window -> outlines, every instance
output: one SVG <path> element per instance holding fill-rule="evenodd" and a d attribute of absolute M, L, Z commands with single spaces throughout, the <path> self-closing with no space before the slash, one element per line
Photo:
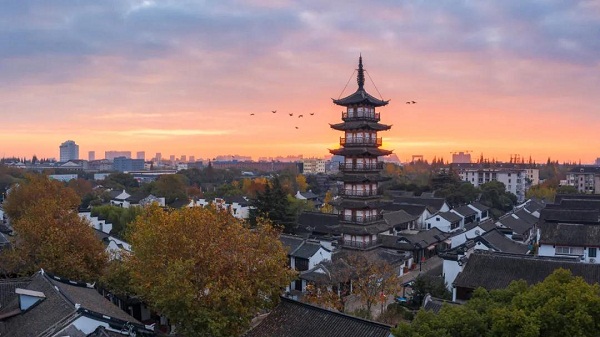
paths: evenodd
<path fill-rule="evenodd" d="M 308 266 L 309 262 L 308 259 L 300 258 L 296 257 L 295 260 L 295 266 L 297 271 L 303 271 L 308 270 Z"/>
<path fill-rule="evenodd" d="M 596 258 L 597 256 L 597 248 L 588 248 L 588 257 L 592 258 Z"/>
<path fill-rule="evenodd" d="M 555 254 L 560 255 L 583 255 L 583 248 L 581 247 L 574 247 L 560 246 L 556 246 L 555 249 Z"/>

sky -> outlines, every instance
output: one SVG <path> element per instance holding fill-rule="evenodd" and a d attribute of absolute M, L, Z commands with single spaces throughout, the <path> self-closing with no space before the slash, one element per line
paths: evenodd
<path fill-rule="evenodd" d="M 358 57 L 362 55 L 367 77 L 365 88 L 370 94 L 391 102 L 380 109 L 382 123 L 394 125 L 383 133 L 383 148 L 390 149 L 404 162 L 416 154 L 449 160 L 453 151 L 471 151 L 472 155 L 507 161 L 513 153 L 540 162 L 548 159 L 592 163 L 600 154 L 600 1 L 445 0 L 295 1 L 277 0 L 153 1 L 121 0 L 4 0 L 0 14 L 0 151 L 2 156 L 59 157 L 59 144 L 72 139 L 79 145 L 81 159 L 92 149 L 100 159 L 107 150 L 145 151 L 148 159 L 157 152 L 206 158 L 229 154 L 257 157 L 296 154 L 321 158 L 338 145 L 342 134 L 328 125 L 341 122 L 341 108 L 331 101 L 355 92 Z"/>

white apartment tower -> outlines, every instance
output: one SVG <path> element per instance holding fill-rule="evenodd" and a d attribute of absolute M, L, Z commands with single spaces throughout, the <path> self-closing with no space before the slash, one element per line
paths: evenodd
<path fill-rule="evenodd" d="M 71 140 L 68 140 L 64 142 L 59 146 L 60 152 L 60 161 L 62 162 L 66 162 L 70 160 L 78 160 L 79 158 L 79 147 L 75 142 Z"/>

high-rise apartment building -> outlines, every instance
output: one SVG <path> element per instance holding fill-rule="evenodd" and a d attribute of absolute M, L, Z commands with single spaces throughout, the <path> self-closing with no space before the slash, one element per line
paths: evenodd
<path fill-rule="evenodd" d="M 92 161 L 95 160 L 95 151 L 89 151 L 88 154 L 88 161 Z"/>
<path fill-rule="evenodd" d="M 181 155 L 181 157 L 180 161 L 182 162 L 186 162 L 187 157 L 185 156 L 187 155 Z"/>
<path fill-rule="evenodd" d="M 140 159 L 145 160 L 145 151 L 138 151 L 136 154 L 136 159 Z"/>
<path fill-rule="evenodd" d="M 68 140 L 64 142 L 59 146 L 60 152 L 60 161 L 62 162 L 66 162 L 70 160 L 78 160 L 79 158 L 79 147 L 75 142 L 71 140 Z"/>
<path fill-rule="evenodd" d="M 157 162 L 161 162 L 162 158 L 162 155 L 159 151 L 157 154 L 156 152 L 155 159 Z"/>
<path fill-rule="evenodd" d="M 194 157 L 193 155 L 189 157 L 189 162 L 191 162 L 191 163 L 195 162 L 195 155 Z"/>

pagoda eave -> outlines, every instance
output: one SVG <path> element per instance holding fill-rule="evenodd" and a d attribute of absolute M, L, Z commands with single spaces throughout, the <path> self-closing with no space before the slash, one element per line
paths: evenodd
<path fill-rule="evenodd" d="M 388 231 L 394 227 L 388 224 L 384 221 L 381 222 L 375 223 L 367 225 L 343 224 L 341 224 L 343 234 L 355 235 L 368 234 L 373 235 Z"/>
<path fill-rule="evenodd" d="M 387 181 L 391 179 L 391 177 L 386 177 L 376 174 L 353 175 L 345 174 L 337 175 L 331 177 L 332 181 L 333 180 L 349 183 L 350 182 L 354 183 L 369 182 L 380 182 Z"/>
<path fill-rule="evenodd" d="M 367 155 L 376 156 L 385 156 L 390 154 L 394 151 L 390 150 L 386 150 L 377 148 L 367 147 L 354 147 L 352 148 L 347 148 L 329 149 L 329 152 L 334 155 L 349 156 Z"/>
<path fill-rule="evenodd" d="M 334 124 L 330 124 L 330 127 L 335 130 L 341 131 L 352 130 L 363 130 L 386 131 L 391 129 L 392 125 L 387 125 L 375 122 L 361 121 L 353 121 L 351 122 L 346 122 Z"/>
<path fill-rule="evenodd" d="M 356 92 L 346 97 L 339 99 L 332 99 L 333 103 L 337 105 L 343 106 L 358 105 L 362 104 L 371 106 L 376 107 L 386 106 L 389 102 L 389 100 L 382 100 L 374 97 L 366 92 L 363 88 L 359 88 Z"/>

